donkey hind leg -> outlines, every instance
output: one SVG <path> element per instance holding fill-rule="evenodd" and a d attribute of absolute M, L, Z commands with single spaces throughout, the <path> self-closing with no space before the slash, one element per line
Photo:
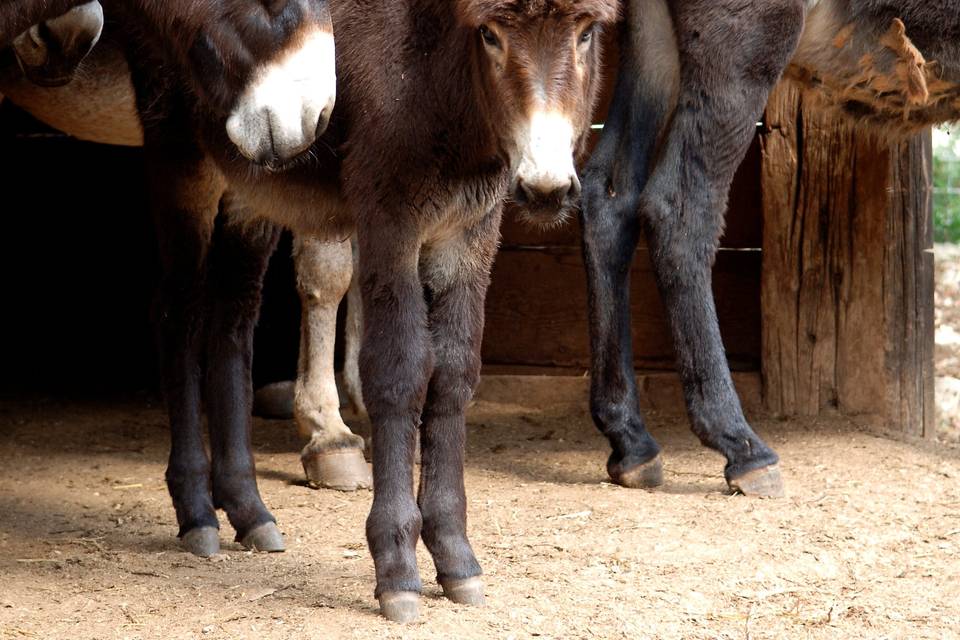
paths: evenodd
<path fill-rule="evenodd" d="M 379 600 L 382 614 L 393 621 L 407 622 L 418 617 L 418 597 L 422 586 L 416 562 L 416 546 L 420 536 L 422 520 L 413 489 L 414 446 L 433 365 L 427 310 L 417 264 L 420 241 L 409 229 L 385 223 L 360 225 L 358 232 L 361 255 L 360 272 L 364 317 L 363 341 L 359 358 L 363 391 L 371 421 L 374 492 L 372 507 L 366 523 L 366 535 L 376 571 L 375 597 Z"/>
<path fill-rule="evenodd" d="M 743 16 L 725 3 L 712 3 L 707 11 L 688 5 L 679 13 L 686 82 L 662 153 L 642 197 L 641 214 L 645 226 L 658 287 L 663 298 L 676 349 L 679 369 L 692 428 L 703 444 L 723 454 L 727 460 L 725 476 L 730 488 L 746 494 L 776 496 L 784 494 L 776 454 L 748 426 L 733 385 L 720 335 L 711 286 L 711 269 L 722 230 L 726 198 L 736 169 L 745 154 L 769 92 L 790 57 L 802 27 L 803 3 L 798 0 L 783 0 L 769 3 L 748 23 L 743 25 Z M 705 35 L 742 32 L 749 28 L 757 31 L 733 40 Z"/>
<path fill-rule="evenodd" d="M 353 411 L 358 416 L 367 416 L 367 411 L 363 400 L 359 369 L 359 356 L 362 333 L 362 300 L 358 277 L 352 277 L 347 295 L 347 308 L 344 345 L 344 359 L 343 376 L 346 392 Z M 359 274 L 359 251 L 355 235 L 351 240 L 351 245 L 353 261 L 353 274 Z"/>
<path fill-rule="evenodd" d="M 350 241 L 329 242 L 297 237 L 294 252 L 302 310 L 299 367 L 294 397 L 294 415 L 301 435 L 309 440 L 300 456 L 310 485 L 346 491 L 372 487 L 371 471 L 363 456 L 364 439 L 352 433 L 342 419 L 334 371 L 334 346 L 336 334 L 337 309 L 350 284 L 353 268 L 353 261 Z"/>
<path fill-rule="evenodd" d="M 182 162 L 176 153 L 169 155 L 178 162 L 171 162 L 166 154 L 151 155 L 148 148 L 148 172 L 163 272 L 155 309 L 162 381 L 171 429 L 171 447 L 166 479 L 179 524 L 179 536 L 185 548 L 196 555 L 207 557 L 219 552 L 218 522 L 210 491 L 210 466 L 202 436 L 201 393 L 201 358 L 203 327 L 203 291 L 207 256 L 222 185 L 217 172 L 202 159 L 188 156 Z"/>
<path fill-rule="evenodd" d="M 280 234 L 279 229 L 265 222 L 240 220 L 230 216 L 240 210 L 236 201 L 228 194 L 222 201 L 226 220 L 216 231 L 209 259 L 207 296 L 208 300 L 205 402 L 208 418 L 213 466 L 212 489 L 215 507 L 224 509 L 236 533 L 236 540 L 249 549 L 274 552 L 284 550 L 283 538 L 259 494 L 251 443 L 252 365 L 253 334 L 259 311 L 263 278 Z"/>
<path fill-rule="evenodd" d="M 423 520 L 423 539 L 434 560 L 438 581 L 447 597 L 457 603 L 478 605 L 484 602 L 481 570 L 467 537 L 464 465 L 466 431 L 465 411 L 479 379 L 481 363 L 480 349 L 484 322 L 484 302 L 492 263 L 499 235 L 500 210 L 496 210 L 456 241 L 448 241 L 425 252 L 421 259 L 421 269 L 429 300 L 429 318 L 435 367 L 430 381 L 421 430 L 422 461 L 418 502 Z"/>
<path fill-rule="evenodd" d="M 669 13 L 664 3 L 632 3 L 628 23 L 632 28 L 624 31 L 621 43 L 623 67 L 618 77 L 614 98 L 601 138 L 584 173 L 582 205 L 583 249 L 588 285 L 591 352 L 591 414 L 596 425 L 612 444 L 606 470 L 613 481 L 627 487 L 650 487 L 662 484 L 660 448 L 647 430 L 639 409 L 631 343 L 630 292 L 630 270 L 640 234 L 640 222 L 636 213 L 657 142 L 675 98 L 678 69 Z"/>

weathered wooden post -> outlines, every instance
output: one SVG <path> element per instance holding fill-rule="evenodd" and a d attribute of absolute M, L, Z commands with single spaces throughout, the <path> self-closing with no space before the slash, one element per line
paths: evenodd
<path fill-rule="evenodd" d="M 763 137 L 762 188 L 764 222 L 762 286 L 762 365 L 765 405 L 770 412 L 787 417 L 837 411 L 907 435 L 932 438 L 934 434 L 934 297 L 930 181 L 932 157 L 929 132 L 890 146 L 855 132 L 784 84 L 771 95 Z"/>

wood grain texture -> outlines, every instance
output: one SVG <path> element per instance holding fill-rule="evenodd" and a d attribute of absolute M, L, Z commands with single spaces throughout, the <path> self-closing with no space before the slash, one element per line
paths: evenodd
<path fill-rule="evenodd" d="M 830 410 L 867 417 L 885 427 L 912 435 L 933 436 L 933 272 L 929 172 L 931 160 L 929 134 L 888 146 L 854 131 L 807 106 L 795 90 L 781 85 L 770 98 L 762 142 L 763 262 L 762 287 L 762 369 L 767 410 L 780 415 L 814 415 Z"/>
<path fill-rule="evenodd" d="M 498 255 L 493 272 L 493 282 L 487 299 L 483 359 L 488 364 L 576 367 L 589 368 L 586 279 L 579 248 L 536 248 L 532 249 L 504 249 Z M 760 253 L 755 251 L 721 251 L 714 269 L 714 287 L 722 331 L 728 353 L 738 368 L 758 368 L 760 353 L 759 299 L 760 287 Z M 637 368 L 674 369 L 674 352 L 646 250 L 639 250 L 631 274 L 631 299 L 634 360 Z"/>

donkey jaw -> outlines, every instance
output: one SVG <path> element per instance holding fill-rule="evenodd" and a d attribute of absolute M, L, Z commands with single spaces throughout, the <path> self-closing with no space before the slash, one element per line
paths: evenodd
<path fill-rule="evenodd" d="M 326 129 L 336 100 L 335 49 L 333 36 L 329 31 L 315 30 L 302 36 L 278 58 L 264 65 L 257 71 L 227 120 L 226 129 L 228 136 L 243 156 L 255 162 L 268 165 L 286 162 L 307 150 Z"/>

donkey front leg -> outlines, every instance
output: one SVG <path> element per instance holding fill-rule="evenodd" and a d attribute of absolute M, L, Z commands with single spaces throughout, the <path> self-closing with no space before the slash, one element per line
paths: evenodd
<path fill-rule="evenodd" d="M 279 239 L 280 231 L 275 225 L 260 221 L 249 222 L 249 215 L 230 216 L 240 212 L 239 203 L 228 194 L 223 200 L 225 222 L 216 232 L 208 263 L 208 302 L 205 403 L 207 409 L 212 457 L 212 491 L 215 506 L 224 510 L 236 532 L 236 539 L 246 548 L 270 552 L 284 551 L 284 542 L 273 517 L 264 504 L 258 490 L 251 441 L 251 426 L 253 335 L 260 308 L 262 283 L 271 256 Z"/>
<path fill-rule="evenodd" d="M 437 579 L 447 597 L 455 602 L 475 605 L 484 604 L 481 570 L 467 537 L 466 498 L 464 482 L 464 465 L 466 430 L 465 411 L 479 380 L 481 361 L 480 351 L 484 320 L 484 301 L 499 234 L 500 210 L 497 209 L 473 229 L 464 231 L 462 236 L 425 250 L 421 258 L 421 272 L 429 299 L 429 318 L 435 367 L 430 382 L 421 430 L 422 465 L 418 501 L 423 520 L 423 539 L 432 556 L 437 572 Z"/>
<path fill-rule="evenodd" d="M 422 521 L 413 488 L 414 447 L 433 364 L 426 304 L 418 270 L 419 240 L 408 226 L 379 220 L 359 225 L 360 273 L 365 327 L 359 361 L 364 395 L 371 420 L 374 493 L 372 507 L 366 523 L 366 533 L 376 572 L 375 597 L 379 600 L 382 614 L 389 619 L 400 622 L 414 621 L 418 615 L 418 599 L 422 586 L 416 562 L 416 546 L 419 539 Z"/>
<path fill-rule="evenodd" d="M 299 367 L 294 397 L 294 414 L 301 436 L 309 440 L 300 457 L 308 480 L 314 486 L 346 491 L 372 487 L 371 471 L 363 456 L 364 439 L 352 433 L 342 419 L 334 371 L 334 350 L 338 307 L 351 282 L 353 270 L 351 242 L 325 242 L 314 239 L 296 237 L 294 252 L 302 310 Z"/>
<path fill-rule="evenodd" d="M 677 10 L 678 34 L 684 76 L 676 112 L 656 166 L 642 197 L 640 212 L 646 230 L 657 283 L 667 311 L 692 428 L 703 444 L 726 456 L 725 477 L 731 489 L 753 495 L 782 496 L 783 488 L 776 454 L 748 426 L 732 382 L 718 326 L 711 285 L 711 270 L 723 225 L 723 214 L 734 173 L 744 156 L 769 93 L 793 51 L 803 24 L 803 3 L 798 0 L 781 0 L 757 5 L 755 13 L 746 21 L 739 1 L 688 2 Z"/>
<path fill-rule="evenodd" d="M 155 307 L 162 384 L 170 421 L 171 447 L 166 479 L 176 513 L 182 545 L 191 552 L 204 558 L 219 552 L 219 526 L 210 491 L 210 465 L 202 436 L 201 357 L 203 334 L 203 292 L 207 257 L 219 200 L 223 186 L 217 170 L 192 150 L 155 145 L 147 148 L 149 185 L 162 266 L 162 278 Z"/>

